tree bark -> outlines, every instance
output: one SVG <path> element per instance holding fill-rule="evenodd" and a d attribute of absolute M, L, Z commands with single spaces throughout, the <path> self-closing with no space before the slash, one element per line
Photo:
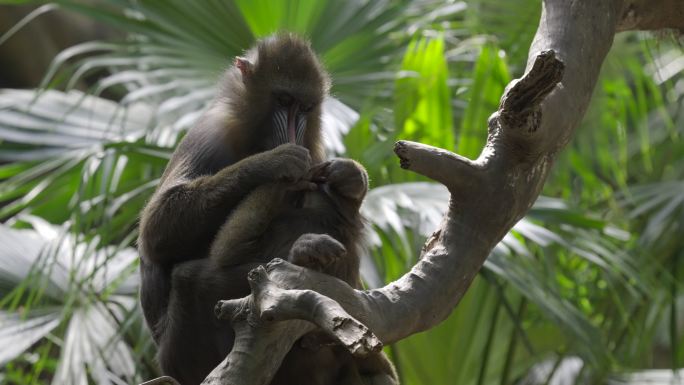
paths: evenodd
<path fill-rule="evenodd" d="M 534 203 L 560 150 L 568 143 L 586 111 L 604 59 L 609 50 L 616 32 L 629 29 L 682 28 L 684 1 L 677 0 L 545 0 L 538 30 L 531 47 L 525 75 L 509 84 L 496 111 L 489 120 L 487 144 L 477 160 L 470 160 L 445 150 L 407 141 L 397 142 L 395 151 L 403 167 L 443 183 L 451 193 L 449 208 L 440 226 L 427 241 L 417 264 L 400 279 L 381 288 L 365 291 L 355 290 L 337 279 L 278 260 L 251 272 L 248 278 L 253 291 L 249 297 L 219 302 L 216 315 L 231 320 L 236 332 L 235 346 L 226 358 L 202 383 L 208 385 L 255 385 L 268 384 L 284 356 L 298 338 L 315 328 L 325 329 L 354 354 L 362 356 L 381 347 L 380 342 L 391 343 L 433 327 L 445 319 L 457 305 L 493 248 Z"/>

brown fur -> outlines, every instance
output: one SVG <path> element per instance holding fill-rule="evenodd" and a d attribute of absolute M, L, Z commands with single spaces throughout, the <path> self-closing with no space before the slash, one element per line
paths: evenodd
<path fill-rule="evenodd" d="M 254 72 L 252 77 L 243 80 L 242 76 L 237 67 L 233 66 L 224 75 L 217 100 L 219 108 L 234 111 L 240 111 L 241 115 L 231 115 L 226 125 L 229 133 L 231 149 L 241 158 L 257 152 L 266 150 L 259 139 L 270 125 L 270 114 L 262 113 L 274 108 L 274 100 L 263 97 L 279 90 L 286 90 L 296 98 L 307 104 L 312 104 L 316 107 L 310 112 L 304 146 L 309 149 L 313 164 L 321 163 L 325 158 L 325 151 L 322 143 L 320 126 L 321 104 L 327 95 L 330 87 L 330 79 L 316 56 L 312 52 L 309 44 L 292 34 L 279 34 L 262 40 L 257 46 L 247 51 L 244 57 L 254 63 Z M 250 108 L 255 105 L 261 108 Z"/>
<path fill-rule="evenodd" d="M 218 94 L 212 105 L 185 137 L 174 153 L 156 191 L 141 217 L 139 247 L 141 254 L 141 302 L 146 320 L 159 347 L 158 358 L 163 372 L 176 378 L 184 385 L 198 384 L 230 352 L 234 337 L 230 326 L 214 317 L 213 308 L 218 300 L 242 297 L 250 293 L 245 277 L 249 270 L 276 257 L 284 258 L 338 277 L 358 288 L 359 249 L 363 224 L 358 209 L 367 189 L 367 174 L 361 166 L 350 160 L 338 159 L 323 163 L 324 154 L 320 136 L 320 105 L 329 90 L 329 78 L 307 43 L 290 34 L 281 34 L 264 40 L 245 54 L 251 65 L 245 77 L 235 65 L 226 71 Z M 287 356 L 272 385 L 397 384 L 392 364 L 381 354 L 359 361 L 338 346 L 306 348 L 298 343 Z M 270 135 L 276 92 L 286 91 L 303 104 L 316 104 L 308 114 L 303 147 L 288 143 L 271 149 L 263 138 Z"/>

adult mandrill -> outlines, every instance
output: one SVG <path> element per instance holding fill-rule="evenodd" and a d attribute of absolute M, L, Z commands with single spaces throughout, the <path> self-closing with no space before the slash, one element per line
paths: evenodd
<path fill-rule="evenodd" d="M 139 246 L 141 254 L 141 301 L 146 321 L 159 348 L 158 357 L 162 371 L 185 385 L 199 384 L 210 371 L 225 358 L 233 344 L 234 335 L 229 325 L 215 318 L 213 310 L 218 300 L 243 297 L 250 292 L 246 277 L 248 271 L 277 257 L 336 276 L 354 287 L 359 287 L 359 249 L 363 224 L 359 208 L 367 190 L 367 173 L 357 162 L 346 159 L 324 160 L 320 128 L 321 103 L 329 90 L 329 78 L 309 44 L 291 34 L 278 34 L 261 41 L 226 71 L 217 96 L 211 106 L 181 142 L 172 157 L 156 191 L 141 217 Z M 390 362 L 381 353 L 357 360 L 341 347 L 332 345 L 307 347 L 298 342 L 289 352 L 274 379 L 272 385 L 397 384 L 396 375 Z"/>

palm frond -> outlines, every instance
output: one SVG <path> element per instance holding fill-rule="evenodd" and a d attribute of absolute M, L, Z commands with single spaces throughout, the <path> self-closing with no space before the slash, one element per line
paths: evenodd
<path fill-rule="evenodd" d="M 136 308 L 138 278 L 136 274 L 137 254 L 132 248 L 118 249 L 111 247 L 98 248 L 95 242 L 85 242 L 75 239 L 61 227 L 54 226 L 37 217 L 24 216 L 21 221 L 32 228 L 15 229 L 0 225 L 0 237 L 4 245 L 0 259 L 0 284 L 5 309 L 0 318 L 0 337 L 10 349 L 3 350 L 2 362 L 12 361 L 34 345 L 58 343 L 61 355 L 53 383 L 88 384 L 91 378 L 102 384 L 119 384 L 137 380 L 132 349 L 122 338 L 121 322 L 126 318 L 125 312 Z"/>

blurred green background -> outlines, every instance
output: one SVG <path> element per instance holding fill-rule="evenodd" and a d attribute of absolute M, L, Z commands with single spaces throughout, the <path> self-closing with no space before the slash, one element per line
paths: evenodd
<path fill-rule="evenodd" d="M 134 384 L 158 375 L 154 361 L 154 346 L 143 324 L 137 298 L 136 224 L 139 212 L 154 189 L 176 142 L 211 100 L 219 73 L 257 38 L 285 28 L 309 37 L 334 79 L 333 96 L 325 104 L 326 143 L 330 153 L 355 158 L 368 168 L 372 188 L 363 209 L 372 227 L 362 273 L 368 287 L 380 286 L 404 274 L 413 265 L 426 235 L 436 228 L 449 198 L 445 189 L 400 168 L 390 149 L 396 139 L 409 139 L 447 148 L 474 159 L 486 140 L 486 120 L 496 109 L 505 84 L 521 75 L 541 10 L 540 0 L 404 1 L 321 0 L 151 1 L 120 0 L 78 1 L 16 5 L 22 1 L 0 0 L 0 295 L 0 384 Z M 684 367 L 684 112 L 684 54 L 675 37 L 626 32 L 617 36 L 581 128 L 557 162 L 541 198 L 492 253 L 469 292 L 447 321 L 433 329 L 387 347 L 405 384 L 680 384 L 677 369 Z"/>

